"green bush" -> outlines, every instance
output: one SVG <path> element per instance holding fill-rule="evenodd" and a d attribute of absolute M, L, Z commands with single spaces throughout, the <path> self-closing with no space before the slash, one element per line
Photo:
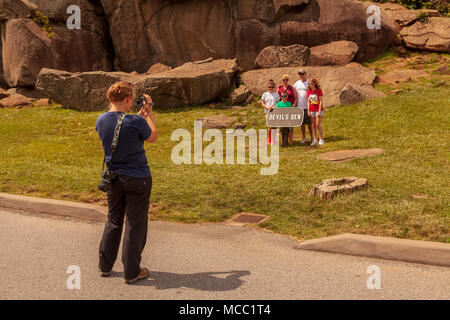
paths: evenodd
<path fill-rule="evenodd" d="M 49 38 L 52 38 L 55 34 L 51 25 L 48 17 L 42 14 L 40 11 L 36 10 L 34 14 L 34 18 L 33 19 L 40 27 L 42 31 L 46 32 Z"/>
<path fill-rule="evenodd" d="M 417 20 L 422 21 L 422 22 L 427 20 L 429 16 L 430 15 L 426 12 L 421 11 L 417 16 Z"/>

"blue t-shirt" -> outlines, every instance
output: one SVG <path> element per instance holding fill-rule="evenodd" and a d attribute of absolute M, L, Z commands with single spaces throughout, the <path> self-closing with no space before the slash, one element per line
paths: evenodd
<path fill-rule="evenodd" d="M 110 169 L 118 174 L 133 177 L 150 177 L 150 171 L 144 149 L 144 141 L 150 137 L 152 131 L 147 122 L 143 117 L 136 115 L 126 115 L 122 122 L 117 149 L 114 153 Z M 96 124 L 96 129 L 99 136 L 102 141 L 103 148 L 106 155 L 106 162 L 110 163 L 111 155 L 110 147 L 112 143 L 115 128 L 120 112 L 105 112 L 98 117 Z"/>

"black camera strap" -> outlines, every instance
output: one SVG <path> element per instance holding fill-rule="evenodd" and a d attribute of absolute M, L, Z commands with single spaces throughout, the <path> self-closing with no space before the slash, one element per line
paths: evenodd
<path fill-rule="evenodd" d="M 126 114 L 124 113 L 120 113 L 115 127 L 113 139 L 112 143 L 110 147 L 111 153 L 111 157 L 109 162 L 111 165 L 112 161 L 112 156 L 113 154 L 117 149 L 119 138 L 120 132 L 122 125 L 124 117 L 125 119 Z M 105 153 L 102 170 L 103 171 L 105 166 L 106 160 L 106 155 Z"/>

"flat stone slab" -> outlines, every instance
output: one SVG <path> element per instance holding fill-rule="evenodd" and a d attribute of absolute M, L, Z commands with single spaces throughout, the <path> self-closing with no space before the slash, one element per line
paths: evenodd
<path fill-rule="evenodd" d="M 49 106 L 51 103 L 51 99 L 47 98 L 42 98 L 44 99 L 40 99 L 36 101 L 36 105 L 37 107 L 42 106 Z"/>
<path fill-rule="evenodd" d="M 32 100 L 20 94 L 14 94 L 7 97 L 5 98 L 0 100 L 0 108 L 9 108 L 16 107 L 31 106 L 32 104 Z"/>
<path fill-rule="evenodd" d="M 341 150 L 328 152 L 317 155 L 317 158 L 323 160 L 337 162 L 341 162 L 351 160 L 357 158 L 361 158 L 378 155 L 387 152 L 383 149 L 379 148 L 373 148 L 369 149 L 361 149 Z"/>
<path fill-rule="evenodd" d="M 214 115 L 208 117 L 197 119 L 195 120 L 202 123 L 202 127 L 206 129 L 221 129 L 230 128 L 232 124 L 238 121 L 238 117 L 231 116 L 233 117 L 218 115 Z"/>
<path fill-rule="evenodd" d="M 353 234 L 342 234 L 340 235 L 328 237 L 305 241 L 299 244 L 296 249 L 327 252 L 367 257 L 418 263 L 450 267 L 450 244 L 434 242 L 414 240 L 401 239 Z"/>
<path fill-rule="evenodd" d="M 9 194 L 4 193 L 0 193 L 0 207 L 30 211 L 40 213 L 51 214 L 61 216 L 65 216 L 103 222 L 107 221 L 107 208 L 101 206 L 76 202 L 58 200 Z"/>

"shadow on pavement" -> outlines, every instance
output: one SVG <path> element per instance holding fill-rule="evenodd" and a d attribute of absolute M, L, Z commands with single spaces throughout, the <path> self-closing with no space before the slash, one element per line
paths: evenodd
<path fill-rule="evenodd" d="M 150 271 L 150 275 L 148 279 L 136 282 L 135 285 L 140 286 L 154 286 L 156 290 L 161 290 L 179 288 L 183 287 L 207 291 L 227 291 L 234 290 L 240 287 L 245 281 L 240 279 L 240 277 L 250 275 L 249 271 L 210 272 L 208 272 L 189 274 L 180 274 L 154 271 Z M 225 275 L 229 274 L 225 277 L 219 277 L 214 275 Z"/>

